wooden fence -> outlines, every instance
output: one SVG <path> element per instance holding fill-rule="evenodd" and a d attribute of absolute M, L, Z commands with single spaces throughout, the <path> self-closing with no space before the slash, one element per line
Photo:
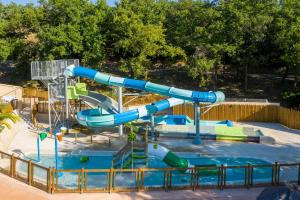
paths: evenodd
<path fill-rule="evenodd" d="M 135 96 L 136 95 L 130 96 L 123 96 L 123 102 L 124 106 L 134 106 L 138 105 L 151 104 L 151 103 L 167 98 L 165 97 L 160 95 L 152 94 L 147 94 L 149 95 L 145 95 Z M 25 100 L 23 101 L 30 101 L 30 99 L 35 99 L 41 101 L 47 101 L 48 99 L 48 92 L 45 90 L 38 88 L 23 88 L 23 97 Z M 34 103 L 37 103 L 37 101 L 34 101 Z"/>
<path fill-rule="evenodd" d="M 227 104 L 222 104 L 212 107 L 207 107 L 201 108 L 201 119 L 206 120 L 224 120 L 256 122 L 269 122 L 280 123 L 290 128 L 296 129 L 300 129 L 300 112 L 298 111 L 282 107 L 277 105 L 267 104 L 231 104 L 225 103 Z M 173 107 L 173 114 L 182 115 L 186 115 L 193 119 L 194 117 L 194 108 L 192 104 L 184 104 Z"/>
<path fill-rule="evenodd" d="M 296 129 L 300 129 L 300 111 L 289 109 L 272 104 L 243 104 L 232 103 L 234 104 L 225 103 L 227 104 L 222 104 L 213 107 L 207 112 L 205 111 L 209 108 L 201 108 L 201 112 L 206 114 L 201 115 L 201 119 L 206 120 L 227 120 L 238 121 L 269 122 L 280 123 L 290 128 Z M 38 102 L 34 101 L 33 105 L 37 103 L 37 108 L 36 106 L 38 112 L 48 112 L 47 110 L 48 106 L 46 101 L 48 97 L 47 92 L 40 89 L 34 88 L 24 88 L 23 93 L 24 103 L 27 98 L 37 98 Z M 159 95 L 153 94 L 149 94 L 144 96 L 123 96 L 123 103 L 125 107 L 144 105 L 148 104 L 165 99 L 166 97 Z M 190 117 L 190 118 L 194 118 L 193 104 L 186 104 L 173 107 L 173 114 L 186 115 Z"/>
<path fill-rule="evenodd" d="M 67 169 L 57 170 L 53 168 L 48 168 L 34 163 L 30 160 L 25 160 L 0 151 L 0 172 L 18 180 L 48 192 L 71 192 L 75 193 L 92 192 L 110 192 L 133 191 L 160 190 L 166 190 L 164 191 L 186 189 L 193 190 L 205 188 L 214 188 L 221 189 L 237 187 L 240 188 L 247 188 L 259 186 L 278 185 L 288 182 L 300 184 L 300 163 L 293 163 L 287 164 L 279 163 L 259 165 L 229 166 L 222 165 L 218 166 L 203 166 L 191 167 L 186 169 L 178 168 L 150 168 L 128 169 L 75 169 Z M 237 182 L 231 180 L 228 176 L 228 170 L 243 172 L 243 178 Z M 214 182 L 207 183 L 200 177 L 204 178 L 206 173 L 210 173 L 210 178 L 215 178 Z M 266 171 L 262 179 L 253 178 L 261 176 L 262 171 Z M 157 178 L 153 179 L 154 174 L 158 175 Z M 178 180 L 186 179 L 184 182 Z M 120 180 L 125 180 L 125 182 L 120 182 Z"/>

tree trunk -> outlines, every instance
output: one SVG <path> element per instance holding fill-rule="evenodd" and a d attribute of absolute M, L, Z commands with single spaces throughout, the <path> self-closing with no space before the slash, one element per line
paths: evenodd
<path fill-rule="evenodd" d="M 248 65 L 245 65 L 245 78 L 244 76 L 245 80 L 244 85 L 244 90 L 247 91 L 248 87 Z"/>
<path fill-rule="evenodd" d="M 282 77 L 281 82 L 282 85 L 285 85 L 287 76 L 288 76 L 289 71 L 289 67 L 287 66 L 286 65 L 285 70 Z"/>
<path fill-rule="evenodd" d="M 214 73 L 213 77 L 214 75 L 213 80 L 213 90 L 216 91 L 217 87 L 217 79 L 218 81 L 217 74 L 218 76 L 217 72 L 217 68 L 215 64 L 214 67 Z"/>
<path fill-rule="evenodd" d="M 297 89 L 298 83 L 298 69 L 296 65 L 295 67 L 294 80 L 294 89 Z"/>

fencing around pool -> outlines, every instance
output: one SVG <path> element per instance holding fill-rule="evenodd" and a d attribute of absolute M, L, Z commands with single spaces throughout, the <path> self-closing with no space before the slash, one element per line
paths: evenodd
<path fill-rule="evenodd" d="M 0 172 L 30 185 L 36 187 L 49 193 L 58 192 L 72 192 L 76 193 L 93 192 L 112 192 L 131 191 L 162 190 L 167 191 L 185 189 L 194 190 L 204 188 L 213 188 L 220 189 L 236 187 L 241 188 L 247 188 L 259 186 L 276 185 L 287 183 L 295 183 L 300 185 L 300 163 L 281 164 L 277 163 L 273 164 L 236 166 L 204 166 L 185 169 L 171 168 L 158 168 L 120 169 L 80 169 L 74 170 L 70 169 L 62 170 L 56 170 L 53 168 L 48 168 L 34 163 L 30 160 L 28 161 L 0 151 Z M 239 181 L 231 181 L 227 178 L 229 170 L 232 173 L 242 174 L 242 179 Z M 207 181 L 207 174 L 210 174 L 211 181 Z M 264 174 L 264 178 L 260 179 L 262 171 Z"/>

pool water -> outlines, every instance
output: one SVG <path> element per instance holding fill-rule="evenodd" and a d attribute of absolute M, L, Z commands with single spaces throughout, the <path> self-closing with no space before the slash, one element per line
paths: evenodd
<path fill-rule="evenodd" d="M 84 165 L 80 161 L 80 155 L 73 155 L 63 154 L 59 156 L 58 169 L 80 169 L 84 167 L 86 169 L 107 169 L 111 168 L 112 160 L 112 155 L 89 156 L 89 160 Z M 208 165 L 215 164 L 219 165 L 223 164 L 229 166 L 236 166 L 249 165 L 247 164 L 257 165 L 270 164 L 267 162 L 259 159 L 249 158 L 212 157 L 204 157 L 194 153 L 184 154 L 180 153 L 177 155 L 187 158 L 192 165 Z M 144 176 L 145 180 L 145 186 L 162 186 L 164 182 L 164 173 L 159 171 L 146 171 Z M 92 172 L 94 173 L 88 173 L 87 178 L 87 187 L 94 188 L 105 187 L 106 183 L 106 173 Z M 244 182 L 245 169 L 227 169 L 226 174 L 227 184 L 243 184 Z M 78 182 L 78 174 L 76 173 L 64 172 L 58 181 L 60 187 L 71 188 L 77 188 Z M 129 173 L 119 172 L 116 175 L 116 184 L 119 187 L 134 187 L 135 183 L 135 173 L 127 172 Z M 254 168 L 253 175 L 255 183 L 263 181 L 271 181 L 272 168 Z M 172 174 L 172 185 L 189 185 L 191 179 L 190 174 L 180 172 Z M 147 168 L 163 168 L 168 167 L 164 162 L 154 157 L 149 157 L 147 163 Z M 55 160 L 54 155 L 42 155 L 39 164 L 48 167 L 55 167 Z M 204 177 L 206 176 L 199 177 L 200 183 L 208 185 L 217 185 L 217 175 Z M 36 159 L 36 154 L 31 154 L 26 157 L 29 159 Z"/>

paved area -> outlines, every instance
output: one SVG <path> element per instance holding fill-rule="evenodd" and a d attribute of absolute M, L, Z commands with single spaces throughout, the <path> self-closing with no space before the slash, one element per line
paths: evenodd
<path fill-rule="evenodd" d="M 274 144 L 262 144 L 252 143 L 234 142 L 230 142 L 202 141 L 202 145 L 193 145 L 191 140 L 176 140 L 164 139 L 159 142 L 173 150 L 185 152 L 191 152 L 199 153 L 199 156 L 217 156 L 222 157 L 226 156 L 235 157 L 248 157 L 262 159 L 273 163 L 276 161 L 283 163 L 300 162 L 300 131 L 287 128 L 279 124 L 273 123 L 260 123 L 251 122 L 247 123 L 238 123 L 238 125 L 245 126 L 249 126 L 253 127 L 262 131 L 264 135 L 273 137 L 277 142 Z"/>
<path fill-rule="evenodd" d="M 73 194 L 68 193 L 60 194 L 49 194 L 38 189 L 27 185 L 26 184 L 11 178 L 5 175 L 0 174 L 0 192 L 1 200 L 25 200 L 23 199 L 37 200 L 97 200 L 101 199 L 106 200 L 127 200 L 131 199 L 138 200 L 166 200 L 170 199 L 175 200 L 229 200 L 239 200 L 243 199 L 248 200 L 255 200 L 260 193 L 264 188 L 254 188 L 249 190 L 245 189 L 237 189 L 215 190 L 198 190 L 194 192 L 192 191 L 179 191 L 165 192 L 161 191 L 145 192 L 119 193 L 95 193 Z"/>

